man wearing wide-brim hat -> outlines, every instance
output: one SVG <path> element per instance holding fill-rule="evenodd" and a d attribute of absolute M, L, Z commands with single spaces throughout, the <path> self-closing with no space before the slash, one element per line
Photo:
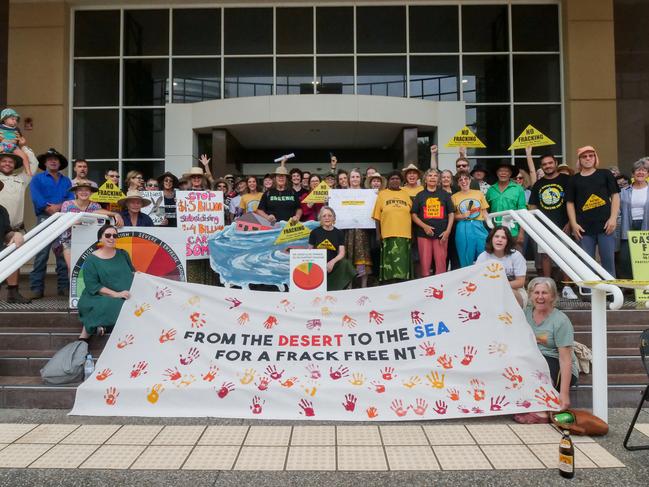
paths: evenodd
<path fill-rule="evenodd" d="M 119 200 L 118 203 L 123 209 L 120 213 L 125 226 L 146 227 L 153 227 L 154 224 L 151 218 L 147 215 L 141 212 L 142 208 L 151 205 L 151 200 L 143 197 L 139 191 L 135 190 L 130 190 L 125 197 Z"/>
<path fill-rule="evenodd" d="M 374 172 L 366 178 L 365 183 L 365 189 L 372 189 L 381 190 L 387 188 L 387 179 L 378 172 Z M 378 184 L 373 184 L 375 180 L 378 181 Z"/>
<path fill-rule="evenodd" d="M 419 182 L 421 178 L 422 174 L 420 170 L 414 163 L 410 163 L 410 164 L 403 168 L 402 171 L 405 180 L 405 184 L 402 188 L 409 194 L 412 199 L 420 192 L 423 190 L 423 186 Z"/>
<path fill-rule="evenodd" d="M 274 177 L 274 186 L 264 193 L 255 212 L 264 218 L 268 219 L 273 224 L 280 221 L 296 222 L 300 220 L 302 213 L 299 200 L 293 189 L 287 187 L 287 178 L 289 173 L 283 164 L 287 159 L 283 159 L 280 166 L 272 173 Z"/>
<path fill-rule="evenodd" d="M 485 196 L 488 203 L 490 212 L 499 212 L 509 210 L 515 210 L 526 209 L 526 202 L 524 190 L 522 186 L 515 183 L 511 180 L 518 172 L 518 168 L 509 161 L 504 160 L 499 163 L 496 170 L 497 182 L 489 188 Z M 512 223 L 509 229 L 513 237 L 517 239 L 517 245 L 521 248 L 523 241 L 524 235 L 518 224 Z M 502 224 L 502 216 L 495 219 L 496 226 Z"/>
<path fill-rule="evenodd" d="M 470 172 L 470 175 L 473 179 L 473 181 L 477 181 L 480 186 L 480 191 L 485 195 L 490 186 L 486 181 L 486 179 L 488 172 L 487 168 L 481 163 L 477 163 L 474 167 Z"/>

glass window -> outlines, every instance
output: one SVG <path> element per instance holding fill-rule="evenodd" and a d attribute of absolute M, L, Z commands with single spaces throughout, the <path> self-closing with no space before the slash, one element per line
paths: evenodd
<path fill-rule="evenodd" d="M 472 5 L 468 6 L 462 6 L 462 39 L 464 52 L 489 52 L 508 51 L 508 22 L 507 5 Z"/>
<path fill-rule="evenodd" d="M 301 7 L 297 8 L 276 8 L 276 54 L 302 54 L 313 53 L 313 8 L 309 7 Z"/>
<path fill-rule="evenodd" d="M 135 170 L 142 172 L 145 181 L 150 178 L 156 178 L 165 172 L 165 163 L 162 159 L 161 161 L 124 161 L 122 167 L 122 173 L 123 171 L 122 180 L 130 170 Z"/>
<path fill-rule="evenodd" d="M 221 63 L 220 59 L 208 58 L 201 58 L 197 59 L 173 59 L 173 103 L 191 103 L 214 99 L 219 99 L 221 95 Z"/>
<path fill-rule="evenodd" d="M 562 144 L 561 105 L 514 105 L 514 137 L 518 137 L 528 124 L 532 125 L 555 142 L 558 145 L 547 147 L 543 147 L 534 150 L 539 154 L 548 151 L 552 151 L 558 154 L 562 152 Z"/>
<path fill-rule="evenodd" d="M 501 155 L 508 154 L 507 149 L 511 145 L 510 122 L 510 110 L 509 106 L 467 106 L 466 111 L 466 118 L 467 124 L 471 129 L 486 146 L 486 149 L 468 149 L 468 154 L 473 155 Z"/>
<path fill-rule="evenodd" d="M 317 76 L 317 80 L 316 89 L 319 94 L 354 94 L 354 59 L 351 57 L 318 57 L 316 62 Z"/>
<path fill-rule="evenodd" d="M 318 7 L 316 10 L 316 30 L 317 52 L 320 54 L 336 54 L 353 53 L 354 47 L 354 13 L 352 7 Z"/>
<path fill-rule="evenodd" d="M 559 51 L 559 34 L 558 5 L 512 5 L 512 39 L 514 51 Z"/>
<path fill-rule="evenodd" d="M 118 10 L 108 11 L 96 11 L 77 11 L 75 14 L 75 27 L 74 56 L 80 57 L 85 56 L 119 56 L 120 22 L 120 13 Z"/>
<path fill-rule="evenodd" d="M 278 57 L 276 61 L 276 94 L 280 95 L 285 94 L 313 94 L 314 90 L 313 67 L 313 57 L 305 58 L 280 58 Z"/>
<path fill-rule="evenodd" d="M 406 36 L 405 7 L 399 6 L 383 6 L 381 7 L 357 7 L 356 13 L 357 31 L 357 53 L 401 53 L 406 51 Z"/>
<path fill-rule="evenodd" d="M 95 109 L 93 110 L 74 110 L 73 115 L 73 158 L 95 158 L 99 159 L 118 158 L 118 109 Z"/>
<path fill-rule="evenodd" d="M 226 58 L 224 69 L 224 98 L 230 98 L 252 96 L 263 96 L 272 95 L 273 89 L 273 62 L 271 58 Z"/>
<path fill-rule="evenodd" d="M 164 105 L 166 102 L 166 98 L 168 78 L 168 59 L 129 59 L 124 61 L 124 105 L 131 106 Z"/>
<path fill-rule="evenodd" d="M 166 9 L 162 10 L 124 10 L 124 55 L 129 56 L 167 55 L 169 50 L 169 11 Z"/>
<path fill-rule="evenodd" d="M 74 63 L 74 106 L 114 106 L 119 104 L 119 60 L 76 60 Z"/>
<path fill-rule="evenodd" d="M 221 55 L 221 9 L 173 9 L 173 55 Z"/>
<path fill-rule="evenodd" d="M 128 159 L 141 158 L 164 158 L 164 137 L 165 133 L 164 128 L 164 109 L 124 109 L 123 157 Z"/>
<path fill-rule="evenodd" d="M 509 101 L 509 60 L 507 55 L 465 55 L 463 58 L 463 75 L 462 84 L 465 102 L 504 102 Z"/>
<path fill-rule="evenodd" d="M 359 56 L 357 60 L 357 94 L 391 96 L 402 97 L 406 96 L 406 61 L 405 57 L 365 57 Z"/>
<path fill-rule="evenodd" d="M 561 102 L 560 73 L 560 58 L 558 54 L 556 55 L 513 55 L 513 62 L 514 101 L 519 102 L 523 101 L 530 102 Z"/>
<path fill-rule="evenodd" d="M 98 161 L 88 160 L 88 179 L 95 182 L 99 185 L 103 184 L 106 180 L 105 175 L 106 171 L 110 170 L 114 170 L 119 172 L 119 163 L 117 160 L 109 161 Z"/>
<path fill-rule="evenodd" d="M 410 52 L 459 52 L 458 6 L 409 6 L 409 29 L 410 42 L 409 46 Z"/>
<path fill-rule="evenodd" d="M 438 101 L 455 101 L 459 100 L 459 56 L 410 56 L 410 97 L 420 98 Z"/>
<path fill-rule="evenodd" d="M 225 54 L 272 54 L 273 50 L 273 12 L 271 8 L 225 8 L 224 37 L 224 42 Z"/>

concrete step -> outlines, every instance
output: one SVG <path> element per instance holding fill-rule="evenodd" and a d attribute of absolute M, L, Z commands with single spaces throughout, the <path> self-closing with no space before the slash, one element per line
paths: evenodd
<path fill-rule="evenodd" d="M 70 409 L 73 405 L 76 392 L 77 384 L 58 386 L 52 386 L 44 385 L 39 377 L 12 376 L 14 377 L 0 377 L 0 407 L 5 408 L 19 408 L 60 409 Z"/>
<path fill-rule="evenodd" d="M 0 351 L 41 350 L 53 350 L 55 352 L 67 344 L 76 340 L 79 335 L 79 330 L 75 331 L 71 330 L 63 332 L 50 332 L 46 331 L 36 332 L 9 332 L 0 330 Z M 108 335 L 100 337 L 92 337 L 91 348 L 102 350 L 108 339 Z"/>

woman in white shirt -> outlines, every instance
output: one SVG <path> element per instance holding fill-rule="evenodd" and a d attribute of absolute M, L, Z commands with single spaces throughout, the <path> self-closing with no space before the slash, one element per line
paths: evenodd
<path fill-rule="evenodd" d="M 476 263 L 483 263 L 491 260 L 495 260 L 503 266 L 507 277 L 517 302 L 524 308 L 526 306 L 528 299 L 524 288 L 527 269 L 527 264 L 525 259 L 521 253 L 515 249 L 515 241 L 508 228 L 501 226 L 496 226 L 488 234 L 485 246 L 485 251 L 478 256 Z"/>
<path fill-rule="evenodd" d="M 620 250 L 619 273 L 618 277 L 623 279 L 632 277 L 631 261 L 630 257 L 628 241 L 628 231 L 633 230 L 649 230 L 649 194 L 647 178 L 648 172 L 643 160 L 634 162 L 632 171 L 633 179 L 633 183 L 621 190 L 620 195 L 621 209 Z"/>

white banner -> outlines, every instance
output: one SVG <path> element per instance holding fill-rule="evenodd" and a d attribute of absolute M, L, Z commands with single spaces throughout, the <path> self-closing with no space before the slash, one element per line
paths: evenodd
<path fill-rule="evenodd" d="M 333 208 L 336 213 L 336 222 L 335 226 L 340 229 L 363 228 L 369 228 L 373 229 L 377 226 L 372 218 L 372 214 L 375 203 L 378 194 L 372 189 L 333 189 L 329 191 L 329 206 Z"/>
<path fill-rule="evenodd" d="M 187 260 L 209 259 L 208 236 L 224 229 L 223 191 L 176 191 L 177 209 L 177 226 L 186 234 L 186 256 Z"/>
<path fill-rule="evenodd" d="M 500 264 L 491 262 L 436 276 L 388 286 L 341 291 L 318 295 L 249 291 L 174 282 L 137 273 L 131 291 L 92 377 L 78 387 L 73 415 L 175 417 L 211 417 L 369 421 L 374 420 L 423 420 L 507 414 L 558 409 L 559 398 L 550 381 L 547 363 L 537 348 L 535 337 L 516 301 Z"/>

